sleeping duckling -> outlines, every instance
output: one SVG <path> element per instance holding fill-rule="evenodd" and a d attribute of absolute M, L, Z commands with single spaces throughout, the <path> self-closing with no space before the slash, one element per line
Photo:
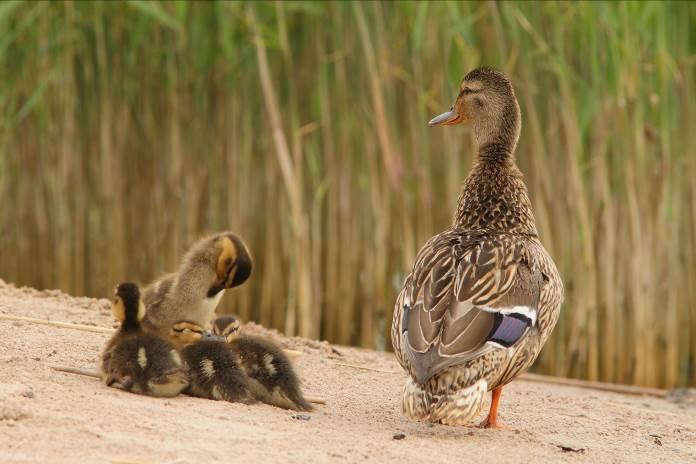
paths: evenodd
<path fill-rule="evenodd" d="M 149 332 L 165 337 L 173 325 L 180 321 L 190 321 L 201 327 L 208 327 L 214 316 L 214 312 L 225 290 L 238 286 L 245 282 L 251 274 L 253 265 L 251 256 L 244 242 L 236 235 L 230 232 L 223 232 L 202 239 L 193 245 L 186 254 L 178 271 L 165 276 L 148 286 L 142 294 L 147 310 L 143 326 Z"/>
<path fill-rule="evenodd" d="M 108 342 L 102 354 L 99 369 L 102 378 L 108 386 L 146 395 L 162 397 L 177 396 L 188 384 L 187 375 L 180 357 L 174 345 L 154 335 L 143 333 L 140 323 L 146 311 L 137 285 L 130 283 L 122 283 L 116 288 L 112 309 L 113 314 L 121 322 L 120 327 Z"/>
<path fill-rule="evenodd" d="M 230 347 L 239 357 L 246 373 L 250 380 L 251 389 L 257 399 L 265 403 L 288 409 L 300 411 L 309 411 L 313 409 L 303 396 L 299 384 L 299 380 L 287 356 L 281 349 L 271 342 L 262 338 L 244 335 L 240 335 L 240 324 L 236 317 L 228 315 L 219 317 L 213 322 L 213 333 L 226 339 Z"/>
<path fill-rule="evenodd" d="M 195 323 L 188 321 L 175 323 L 171 330 L 169 337 L 172 342 L 179 347 L 182 358 L 188 366 L 189 376 L 189 385 L 184 393 L 194 396 L 212 399 L 249 404 L 255 402 L 247 378 L 240 365 L 238 357 L 222 338 L 213 336 Z"/>

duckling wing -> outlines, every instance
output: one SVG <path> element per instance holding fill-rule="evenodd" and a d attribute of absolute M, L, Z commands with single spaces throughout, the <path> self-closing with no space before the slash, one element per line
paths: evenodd
<path fill-rule="evenodd" d="M 151 332 L 161 332 L 166 333 L 171 326 L 177 320 L 170 320 L 177 317 L 172 311 L 169 294 L 174 285 L 176 278 L 176 274 L 171 273 L 148 285 L 144 290 L 142 294 L 142 298 L 146 308 L 146 313 L 142 324 L 145 330 Z"/>
<path fill-rule="evenodd" d="M 159 309 L 166 300 L 175 280 L 176 274 L 171 273 L 148 285 L 144 290 L 142 296 L 144 302 L 148 310 Z"/>
<path fill-rule="evenodd" d="M 539 271 L 533 271 L 528 263 L 524 242 L 511 235 L 488 236 L 482 233 L 469 233 L 453 230 L 433 237 L 418 254 L 412 273 L 407 279 L 397 300 L 393 324 L 392 339 L 399 361 L 419 383 L 424 384 L 434 375 L 451 366 L 464 364 L 497 349 L 505 349 L 517 344 L 527 335 L 535 323 L 541 284 L 544 278 Z"/>

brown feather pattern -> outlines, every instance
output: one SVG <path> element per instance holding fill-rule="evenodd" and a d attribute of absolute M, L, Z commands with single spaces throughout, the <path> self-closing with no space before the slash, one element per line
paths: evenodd
<path fill-rule="evenodd" d="M 392 326 L 392 342 L 398 361 L 409 375 L 402 404 L 403 412 L 409 416 L 449 424 L 466 423 L 478 412 L 485 392 L 510 382 L 532 364 L 557 321 L 563 294 L 562 283 L 554 264 L 538 238 L 527 190 L 513 156 L 519 130 L 519 109 L 511 86 L 502 73 L 484 69 L 475 76 L 494 93 L 490 100 L 506 113 L 481 116 L 504 121 L 497 126 L 487 127 L 472 115 L 475 137 L 480 142 L 478 159 L 463 185 L 453 226 L 430 239 L 420 250 L 396 300 Z M 506 348 L 488 339 L 497 324 L 512 313 L 517 314 L 516 327 L 526 327 L 519 337 Z M 458 100 L 454 108 L 467 112 L 466 103 Z"/>

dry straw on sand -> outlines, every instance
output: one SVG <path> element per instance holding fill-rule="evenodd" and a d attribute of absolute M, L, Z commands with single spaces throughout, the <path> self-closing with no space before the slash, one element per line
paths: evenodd
<path fill-rule="evenodd" d="M 659 397 L 665 397 L 667 391 L 662 389 L 623 385 L 546 376 L 528 373 L 522 376 L 523 380 L 561 385 L 565 385 L 634 395 L 645 395 Z M 0 314 L 0 320 L 8 320 L 32 323 L 99 333 L 113 333 L 112 329 L 81 324 L 77 324 L 4 314 Z M 48 363 L 50 367 L 59 371 L 92 377 L 99 377 L 97 371 L 75 367 Z M 370 367 L 338 362 L 334 365 L 355 369 L 359 369 L 386 374 L 402 374 L 402 370 L 393 370 L 389 371 Z M 302 351 L 283 349 L 290 359 L 295 359 L 302 355 Z M 306 397 L 310 403 L 325 404 L 324 398 Z"/>

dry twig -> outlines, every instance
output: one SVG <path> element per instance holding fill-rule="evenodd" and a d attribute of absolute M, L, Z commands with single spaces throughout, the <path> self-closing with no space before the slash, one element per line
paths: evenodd
<path fill-rule="evenodd" d="M 56 364 L 51 364 L 47 363 L 46 365 L 54 370 L 63 372 L 85 376 L 89 377 L 100 378 L 100 376 L 96 370 L 92 369 L 88 369 L 62 365 Z"/>
<path fill-rule="evenodd" d="M 51 326 L 55 327 L 66 328 L 85 331 L 110 334 L 114 332 L 114 329 L 106 328 L 102 327 L 56 321 L 53 321 L 29 317 L 0 314 L 0 320 L 11 320 Z M 303 352 L 301 351 L 289 349 L 283 349 L 284 352 L 291 361 L 302 356 Z"/>
<path fill-rule="evenodd" d="M 535 374 L 525 373 L 520 378 L 521 380 L 590 389 L 631 395 L 650 396 L 663 398 L 668 393 L 664 389 L 581 380 Z M 112 333 L 113 329 L 57 321 L 53 321 L 14 315 L 0 314 L 0 320 L 11 320 L 71 329 L 101 333 Z M 340 366 L 388 374 L 397 374 L 401 371 L 390 371 L 344 363 L 335 363 L 335 365 Z M 95 371 L 91 373 L 75 368 L 51 365 L 56 370 L 94 377 L 98 377 Z M 297 350 L 284 349 L 284 351 L 291 360 L 300 357 L 303 353 Z"/>
<path fill-rule="evenodd" d="M 666 395 L 667 391 L 662 389 L 647 387 L 607 383 L 549 376 L 527 373 L 520 377 L 521 380 L 544 383 L 576 387 L 632 395 L 641 395 L 658 397 L 662 398 Z"/>
<path fill-rule="evenodd" d="M 46 363 L 47 366 L 57 371 L 73 374 L 96 378 L 100 378 L 100 376 L 96 370 L 91 369 L 79 368 L 75 367 L 56 364 L 52 364 Z M 326 398 L 308 396 L 304 398 L 310 403 L 325 405 L 326 403 Z"/>
<path fill-rule="evenodd" d="M 36 324 L 40 324 L 57 327 L 74 329 L 99 333 L 112 333 L 113 329 L 106 328 L 81 324 L 77 324 L 57 321 L 46 320 L 35 318 L 5 314 L 0 314 L 0 320 L 8 320 L 26 322 Z"/>
<path fill-rule="evenodd" d="M 326 399 L 320 397 L 316 397 L 306 396 L 305 398 L 309 403 L 325 405 L 326 403 Z"/>
<path fill-rule="evenodd" d="M 666 395 L 667 391 L 662 389 L 647 387 L 607 383 L 557 377 L 526 373 L 520 376 L 520 380 L 582 388 L 632 395 L 641 395 L 658 397 L 662 398 Z M 335 363 L 335 365 L 340 366 L 388 374 L 396 374 L 400 371 L 389 371 L 363 366 L 344 363 Z"/>
<path fill-rule="evenodd" d="M 335 363 L 335 365 L 339 366 L 352 368 L 382 373 L 389 374 L 397 374 L 401 372 L 399 371 L 388 371 L 369 367 L 344 363 Z"/>

